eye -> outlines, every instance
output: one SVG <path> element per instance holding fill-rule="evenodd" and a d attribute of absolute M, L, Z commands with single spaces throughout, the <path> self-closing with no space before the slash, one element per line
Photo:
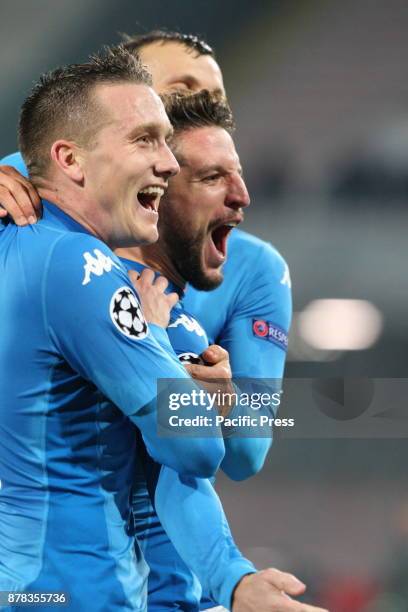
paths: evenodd
<path fill-rule="evenodd" d="M 192 89 L 188 82 L 183 81 L 179 81 L 177 82 L 172 83 L 169 87 L 169 91 L 173 93 L 189 91 Z"/>
<path fill-rule="evenodd" d="M 139 137 L 138 137 L 136 142 L 143 145 L 148 145 L 152 143 L 153 141 L 152 137 L 148 135 L 144 135 Z"/>
<path fill-rule="evenodd" d="M 203 182 L 209 183 L 213 183 L 217 181 L 221 177 L 220 173 L 213 173 L 203 178 Z"/>

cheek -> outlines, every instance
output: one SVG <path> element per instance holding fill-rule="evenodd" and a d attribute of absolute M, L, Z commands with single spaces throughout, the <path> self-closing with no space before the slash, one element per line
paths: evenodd
<path fill-rule="evenodd" d="M 85 171 L 91 185 L 95 186 L 98 192 L 104 191 L 111 194 L 118 186 L 118 170 L 116 162 L 110 157 L 100 155 L 92 158 L 87 164 Z"/>
<path fill-rule="evenodd" d="M 201 196 L 199 200 L 199 213 L 202 219 L 208 221 L 218 214 L 222 206 L 225 198 L 224 189 L 213 186 L 213 187 L 207 189 L 202 191 Z"/>

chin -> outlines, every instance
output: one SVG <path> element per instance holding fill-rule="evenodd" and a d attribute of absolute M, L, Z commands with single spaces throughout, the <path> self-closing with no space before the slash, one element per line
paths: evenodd
<path fill-rule="evenodd" d="M 189 282 L 196 289 L 204 291 L 210 291 L 215 289 L 222 284 L 224 279 L 223 274 L 221 269 L 212 270 L 206 269 L 208 270 L 201 270 L 199 274 L 195 274 L 194 278 L 191 278 Z"/>
<path fill-rule="evenodd" d="M 157 242 L 159 235 L 158 231 L 157 226 L 155 228 L 145 234 L 141 238 L 139 234 L 139 240 L 138 244 L 143 245 L 148 245 Z"/>
<path fill-rule="evenodd" d="M 134 233 L 115 237 L 114 244 L 115 245 L 111 246 L 112 249 L 133 247 L 141 245 L 146 245 L 155 243 L 158 239 L 159 234 L 158 233 L 157 227 L 146 232 L 135 231 Z"/>

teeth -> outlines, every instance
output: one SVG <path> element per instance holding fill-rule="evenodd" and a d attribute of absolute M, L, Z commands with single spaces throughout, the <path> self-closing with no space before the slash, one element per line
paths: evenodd
<path fill-rule="evenodd" d="M 152 195 L 156 195 L 163 196 L 164 192 L 164 188 L 157 186 L 150 186 L 148 187 L 143 189 L 139 191 L 139 193 Z"/>

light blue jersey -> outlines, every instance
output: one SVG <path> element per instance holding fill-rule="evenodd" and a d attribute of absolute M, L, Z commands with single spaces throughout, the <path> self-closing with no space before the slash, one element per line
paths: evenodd
<path fill-rule="evenodd" d="M 286 262 L 274 247 L 258 238 L 237 229 L 232 231 L 228 241 L 228 257 L 223 269 L 224 281 L 217 289 L 208 292 L 198 291 L 189 286 L 184 297 L 184 307 L 198 319 L 207 332 L 210 342 L 220 344 L 229 352 L 231 366 L 234 378 L 247 377 L 252 378 L 281 379 L 283 375 L 292 312 L 290 275 Z"/>
<path fill-rule="evenodd" d="M 290 274 L 286 262 L 273 246 L 237 228 L 231 234 L 228 241 L 228 257 L 223 269 L 224 281 L 217 289 L 207 292 L 196 290 L 189 285 L 183 299 L 184 309 L 195 317 L 205 329 L 211 344 L 216 342 L 228 350 L 234 378 L 242 377 L 280 379 L 283 375 L 292 311 Z M 24 175 L 28 176 L 25 165 L 20 153 L 15 153 L 2 159 L 0 163 L 11 165 Z"/>
<path fill-rule="evenodd" d="M 148 584 L 148 604 L 149 612 L 161 612 L 173 610 L 182 610 L 186 612 L 193 612 L 220 604 L 206 588 L 203 594 L 200 583 L 180 556 L 164 529 L 155 510 L 157 480 L 160 473 L 160 467 L 154 464 L 147 454 L 142 452 L 137 467 L 135 478 L 135 491 L 133 497 L 133 507 L 135 522 L 135 533 L 150 569 Z M 184 303 L 185 292 L 170 282 L 166 292 L 177 292 L 181 298 L 172 310 L 167 332 L 173 348 L 181 361 L 194 362 L 208 346 L 208 339 L 200 323 L 185 310 Z M 226 472 L 233 470 L 232 476 L 237 479 L 246 477 L 246 466 L 240 460 L 240 455 L 251 457 L 254 464 L 258 459 L 256 452 L 266 452 L 269 445 L 269 438 L 225 438 L 225 455 L 221 467 L 227 466 Z M 194 500 L 198 501 L 198 492 L 191 498 L 190 507 L 201 514 L 200 524 L 205 523 L 213 538 L 220 523 L 217 511 L 213 513 L 215 525 L 208 524 L 209 515 L 205 506 L 194 505 Z M 189 554 L 190 564 L 200 541 L 208 542 L 208 535 L 204 536 L 203 526 Z M 121 260 L 128 270 L 142 271 L 145 266 L 137 262 L 121 258 Z M 210 556 L 206 556 L 200 563 L 208 567 Z M 173 486 L 174 495 L 179 495 L 178 487 Z M 226 520 L 223 524 L 223 529 L 230 531 Z M 232 458 L 228 456 L 232 447 Z"/>
<path fill-rule="evenodd" d="M 171 342 L 177 354 L 198 352 L 197 338 L 187 332 L 182 318 L 186 309 L 203 322 L 211 342 L 217 342 L 229 351 L 234 377 L 269 378 L 282 378 L 283 372 L 291 314 L 290 280 L 287 265 L 274 248 L 257 238 L 235 229 L 229 240 L 228 260 L 224 267 L 224 281 L 220 288 L 211 292 L 198 292 L 190 287 L 177 307 L 179 323 L 173 330 L 169 330 Z M 176 554 L 142 488 L 139 496 L 137 532 L 153 570 L 149 580 L 151 610 L 197 610 L 198 584 L 180 557 Z M 268 438 L 252 438 L 232 437 L 225 440 L 226 453 L 222 463 L 223 470 L 232 478 L 238 480 L 247 478 L 261 469 L 271 442 Z M 24 173 L 25 168 L 18 154 L 5 159 L 1 163 L 9 163 Z M 238 571 L 244 573 L 245 563 L 240 565 L 239 556 L 236 551 L 235 561 Z M 207 505 L 216 504 L 212 498 L 213 493 L 206 489 Z M 182 495 L 179 482 L 171 488 L 177 498 L 177 492 Z M 215 599 L 216 587 L 211 594 L 212 599 L 221 603 L 219 596 Z M 167 525 L 167 530 L 177 538 L 177 532 Z M 164 498 L 163 488 L 159 486 L 159 500 Z M 163 523 L 159 508 L 156 501 L 156 509 Z M 194 566 L 199 567 L 200 563 L 197 557 Z M 214 530 L 215 535 L 218 516 L 215 520 Z M 183 545 L 177 549 L 183 554 Z M 203 576 L 202 580 L 204 584 L 208 576 Z M 199 485 L 205 487 L 203 480 Z M 173 472 L 172 477 L 178 479 Z"/>
<path fill-rule="evenodd" d="M 238 577 L 251 572 L 254 568 L 240 553 L 233 543 L 228 524 L 217 496 L 210 483 L 191 479 L 181 481 L 178 476 L 167 469 L 165 474 L 151 459 L 139 444 L 139 460 L 136 467 L 133 500 L 132 504 L 135 522 L 135 535 L 150 569 L 148 581 L 148 612 L 163 612 L 167 610 L 182 610 L 186 612 L 194 612 L 200 609 L 200 599 L 204 608 L 222 603 L 229 609 L 230 600 L 219 602 L 219 589 L 212 587 L 208 579 L 209 574 L 217 581 L 220 570 L 217 566 L 218 550 L 222 558 L 229 549 L 227 564 L 229 581 L 236 582 Z M 208 346 L 207 334 L 198 321 L 184 309 L 184 291 L 170 282 L 165 292 L 177 292 L 181 299 L 172 309 L 167 332 L 172 346 L 180 361 L 194 363 Z M 172 544 L 154 508 L 163 504 L 163 499 L 179 508 L 180 531 L 176 526 L 173 518 L 167 518 L 170 513 L 162 511 L 167 530 L 174 535 Z M 142 271 L 146 266 L 134 261 L 120 258 L 127 270 Z M 177 551 L 181 540 L 179 533 L 187 534 L 179 553 L 188 555 L 186 564 Z M 206 587 L 204 598 L 201 600 L 202 586 L 196 575 L 190 570 L 192 566 L 202 578 Z M 229 440 L 225 440 L 226 454 L 227 458 Z M 247 440 L 239 439 L 238 444 L 248 444 Z M 227 537 L 227 545 L 222 549 L 219 542 L 225 542 Z M 198 521 L 194 522 L 194 517 L 199 517 Z M 188 511 L 186 506 L 188 498 Z"/>
<path fill-rule="evenodd" d="M 71 601 L 68 609 L 77 611 L 128 610 L 144 612 L 146 608 L 145 589 L 147 569 L 130 529 L 129 499 L 136 458 L 136 425 L 150 456 L 162 466 L 163 478 L 170 482 L 196 477 L 205 478 L 214 474 L 223 457 L 224 446 L 221 438 L 157 438 L 156 377 L 172 377 L 193 385 L 171 348 L 165 330 L 145 323 L 137 297 L 119 260 L 111 250 L 53 204 L 45 203 L 43 218 L 37 225 L 20 228 L 10 224 L 3 230 L 0 245 L 0 481 L 0 590 L 27 591 L 67 591 Z M 218 597 L 230 597 L 233 586 L 220 575 L 213 587 Z M 164 506 L 158 503 L 158 512 L 164 513 Z M 168 493 L 157 487 L 163 498 Z"/>

